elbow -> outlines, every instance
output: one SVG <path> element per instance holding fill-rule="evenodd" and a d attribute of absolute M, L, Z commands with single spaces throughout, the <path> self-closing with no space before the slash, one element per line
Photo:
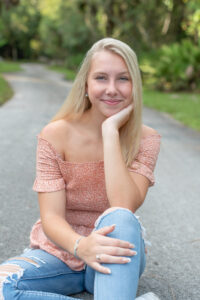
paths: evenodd
<path fill-rule="evenodd" d="M 138 208 L 143 204 L 144 200 L 141 195 L 139 191 L 138 189 L 137 193 L 135 190 L 133 195 L 132 193 L 128 195 L 127 194 L 126 192 L 125 195 L 120 195 L 113 197 L 109 200 L 111 208 L 112 207 L 119 207 L 128 209 L 134 213 L 135 213 Z"/>
<path fill-rule="evenodd" d="M 133 208 L 132 211 L 135 213 L 143 203 L 145 199 L 145 198 L 140 191 L 138 187 L 136 190 L 136 192 L 133 198 L 132 197 L 132 202 L 131 200 Z"/>

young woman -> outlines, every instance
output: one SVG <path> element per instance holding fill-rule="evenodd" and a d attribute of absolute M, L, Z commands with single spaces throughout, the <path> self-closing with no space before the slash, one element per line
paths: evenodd
<path fill-rule="evenodd" d="M 136 296 L 139 278 L 144 270 L 145 264 L 145 249 L 142 228 L 134 212 L 143 204 L 149 187 L 154 184 L 154 177 L 153 173 L 159 151 L 161 136 L 153 129 L 142 124 L 142 92 L 140 74 L 136 56 L 132 49 L 121 41 L 109 38 L 105 38 L 94 44 L 87 54 L 72 87 L 70 94 L 55 117 L 41 132 L 38 136 L 37 159 L 37 173 L 33 188 L 38 194 L 41 219 L 37 221 L 33 227 L 30 238 L 30 248 L 20 256 L 8 260 L 0 266 L 0 299 L 36 300 L 45 299 L 52 300 L 57 299 L 62 300 L 75 299 L 69 296 L 86 290 L 94 295 L 94 299 L 103 300 L 134 300 Z M 135 299 L 158 299 L 152 292 Z"/>

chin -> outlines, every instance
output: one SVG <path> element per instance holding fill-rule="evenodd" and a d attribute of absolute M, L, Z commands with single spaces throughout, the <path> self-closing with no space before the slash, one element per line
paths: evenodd
<path fill-rule="evenodd" d="M 120 109 L 115 109 L 117 110 L 112 109 L 114 110 L 104 111 L 103 113 L 106 118 L 110 117 L 116 114 L 122 110 L 122 108 Z"/>

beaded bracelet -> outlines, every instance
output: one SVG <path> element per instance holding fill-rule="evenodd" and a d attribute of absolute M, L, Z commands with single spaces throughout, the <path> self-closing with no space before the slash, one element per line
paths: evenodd
<path fill-rule="evenodd" d="M 82 236 L 76 240 L 74 247 L 74 256 L 79 259 L 79 258 L 76 253 L 78 248 L 78 245 L 81 239 L 85 237 L 83 236 Z"/>

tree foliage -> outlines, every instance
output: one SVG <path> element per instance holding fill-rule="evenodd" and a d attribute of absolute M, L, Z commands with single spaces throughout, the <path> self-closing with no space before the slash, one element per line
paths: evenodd
<path fill-rule="evenodd" d="M 179 43 L 175 43 L 169 46 L 165 45 L 161 49 L 160 59 L 158 61 L 156 71 L 156 75 L 157 79 L 156 84 L 159 89 L 166 90 L 192 90 L 197 88 L 200 82 L 199 80 L 200 76 L 200 47 L 195 45 L 189 40 L 183 40 Z"/>
<path fill-rule="evenodd" d="M 95 41 L 103 37 L 114 37 L 126 42 L 135 50 L 139 57 L 145 52 L 149 52 L 156 51 L 164 45 L 171 46 L 172 52 L 176 50 L 175 43 L 182 45 L 182 40 L 188 40 L 195 45 L 199 45 L 200 35 L 200 0 L 105 0 L 6 0 L 1 0 L 0 5 L 0 55 L 4 57 L 9 57 L 14 59 L 21 58 L 35 58 L 42 56 L 66 62 L 67 66 L 74 69 L 80 62 L 82 56 Z M 160 53 L 165 56 L 163 50 Z"/>

